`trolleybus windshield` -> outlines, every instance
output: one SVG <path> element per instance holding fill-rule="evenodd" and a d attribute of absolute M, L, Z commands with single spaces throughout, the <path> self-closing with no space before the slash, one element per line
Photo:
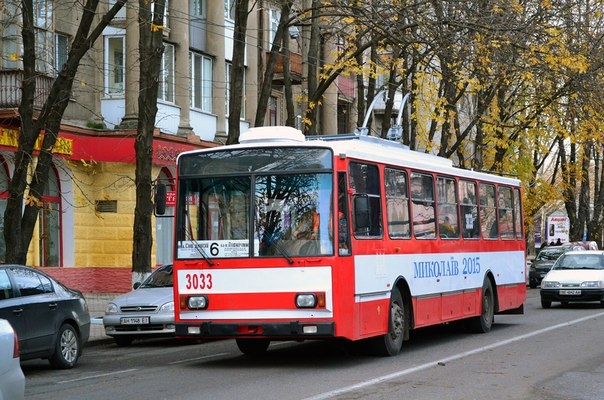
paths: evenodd
<path fill-rule="evenodd" d="M 329 149 L 284 147 L 270 149 L 264 148 L 196 153 L 182 156 L 179 162 L 179 176 L 177 224 L 177 258 L 184 259 L 246 257 L 283 257 L 292 262 L 291 257 L 326 255 L 333 254 L 332 214 L 333 188 L 332 153 Z"/>

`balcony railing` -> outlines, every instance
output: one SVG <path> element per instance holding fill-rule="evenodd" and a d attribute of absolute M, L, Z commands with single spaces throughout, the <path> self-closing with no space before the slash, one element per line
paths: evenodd
<path fill-rule="evenodd" d="M 302 58 L 301 54 L 289 52 L 289 62 L 291 79 L 293 84 L 302 84 Z M 279 53 L 277 57 L 277 61 L 274 72 L 273 81 L 278 84 L 284 84 L 284 78 L 283 74 L 285 66 L 284 65 L 284 58 L 282 53 Z M 270 56 L 270 52 L 266 52 L 266 56 L 267 64 Z"/>
<path fill-rule="evenodd" d="M 19 70 L 2 70 L 0 73 L 0 109 L 18 108 L 22 98 L 21 84 L 23 79 L 23 71 Z M 46 76 L 38 75 L 35 77 L 36 81 L 36 87 L 34 99 L 34 109 L 40 110 L 44 104 L 49 94 L 54 78 Z"/>

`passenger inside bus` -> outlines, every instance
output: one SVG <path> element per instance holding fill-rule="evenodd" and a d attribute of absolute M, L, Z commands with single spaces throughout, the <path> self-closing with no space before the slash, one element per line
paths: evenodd
<path fill-rule="evenodd" d="M 318 239 L 319 227 L 319 221 L 320 223 L 319 215 L 314 208 L 301 214 L 296 223 L 294 228 L 292 232 L 292 238 L 295 239 L 314 240 Z"/>

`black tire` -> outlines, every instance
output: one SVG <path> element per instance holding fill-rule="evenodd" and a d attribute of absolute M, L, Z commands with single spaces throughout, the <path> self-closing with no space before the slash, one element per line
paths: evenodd
<path fill-rule="evenodd" d="M 134 339 L 130 336 L 114 336 L 113 338 L 116 344 L 121 347 L 126 347 L 131 345 Z"/>
<path fill-rule="evenodd" d="M 529 282 L 529 287 L 532 289 L 538 288 L 536 287 L 538 286 L 536 282 L 529 281 L 531 282 Z"/>
<path fill-rule="evenodd" d="M 542 299 L 541 300 L 541 304 L 542 308 L 547 309 L 551 308 L 551 305 L 552 303 L 553 302 Z"/>
<path fill-rule="evenodd" d="M 492 284 L 489 278 L 485 277 L 482 288 L 481 314 L 477 317 L 473 317 L 468 320 L 468 327 L 472 332 L 479 333 L 486 333 L 490 331 L 494 322 L 495 300 Z"/>
<path fill-rule="evenodd" d="M 236 343 L 239 349 L 244 355 L 249 356 L 259 356 L 264 354 L 268 348 L 270 344 L 270 340 L 266 339 L 236 339 Z"/>
<path fill-rule="evenodd" d="M 57 337 L 54 350 L 49 360 L 52 367 L 58 369 L 71 369 L 76 365 L 82 352 L 81 338 L 78 331 L 71 324 L 64 323 L 60 328 Z"/>
<path fill-rule="evenodd" d="M 392 290 L 390 301 L 390 309 L 388 327 L 388 332 L 384 335 L 371 339 L 371 349 L 374 354 L 381 356 L 394 356 L 400 353 L 403 343 L 405 335 L 405 309 L 400 291 L 396 288 Z"/>

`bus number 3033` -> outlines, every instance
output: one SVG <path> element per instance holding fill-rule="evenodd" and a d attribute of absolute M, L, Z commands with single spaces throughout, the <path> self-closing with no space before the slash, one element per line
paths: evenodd
<path fill-rule="evenodd" d="M 199 273 L 197 274 L 191 274 L 187 273 L 185 276 L 186 283 L 185 285 L 187 290 L 208 289 L 212 289 L 213 284 L 212 279 L 212 274 Z"/>

